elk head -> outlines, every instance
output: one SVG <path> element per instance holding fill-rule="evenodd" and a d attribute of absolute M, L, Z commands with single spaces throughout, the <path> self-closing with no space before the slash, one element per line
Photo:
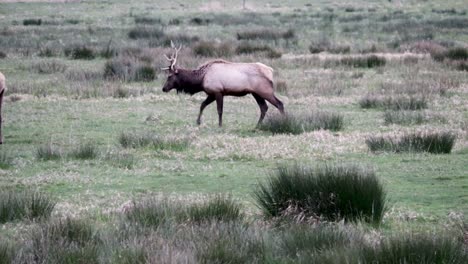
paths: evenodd
<path fill-rule="evenodd" d="M 171 46 L 175 51 L 174 55 L 173 53 L 170 58 L 168 57 L 164 54 L 165 58 L 170 62 L 170 66 L 165 68 L 161 68 L 161 70 L 167 70 L 169 74 L 167 79 L 163 87 L 163 92 L 168 92 L 174 88 L 178 88 L 180 84 L 179 83 L 177 76 L 178 74 L 178 70 L 176 66 L 177 59 L 178 53 L 180 50 L 182 46 L 180 44 L 179 48 L 176 48 L 173 42 L 171 40 Z"/>

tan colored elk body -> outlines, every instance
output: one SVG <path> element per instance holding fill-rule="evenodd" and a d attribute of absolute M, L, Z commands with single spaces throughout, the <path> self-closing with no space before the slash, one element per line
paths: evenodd
<path fill-rule="evenodd" d="M 3 124 L 2 117 L 2 108 L 4 93 L 6 89 L 6 82 L 5 77 L 0 71 L 0 144 L 4 143 L 3 142 L 2 129 L 2 122 Z"/>
<path fill-rule="evenodd" d="M 167 58 L 172 64 L 163 70 L 169 70 L 169 75 L 166 82 L 163 87 L 163 92 L 168 92 L 174 88 L 179 92 L 193 94 L 204 91 L 208 97 L 202 102 L 197 120 L 197 124 L 201 124 L 201 118 L 204 108 L 216 100 L 219 119 L 219 126 L 222 126 L 223 101 L 223 97 L 227 95 L 232 96 L 243 96 L 251 93 L 259 106 L 261 112 L 258 124 L 262 122 L 268 109 L 266 100 L 276 107 L 284 115 L 284 110 L 283 103 L 274 95 L 273 82 L 273 69 L 261 63 L 235 63 L 222 60 L 215 60 L 207 62 L 198 68 L 193 70 L 179 68 L 175 66 L 178 49 L 171 58 Z"/>

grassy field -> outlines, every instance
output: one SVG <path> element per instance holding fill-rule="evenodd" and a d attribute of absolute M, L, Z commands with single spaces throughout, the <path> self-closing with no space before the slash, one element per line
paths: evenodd
<path fill-rule="evenodd" d="M 0 148 L 0 190 L 35 190 L 47 194 L 57 203 L 52 213 L 54 219 L 71 217 L 92 219 L 99 226 L 115 222 L 115 214 L 133 199 L 157 195 L 186 203 L 204 200 L 214 194 L 228 194 L 241 204 L 249 222 L 264 221 L 252 195 L 258 183 L 266 180 L 279 165 L 291 164 L 356 163 L 374 170 L 387 192 L 389 211 L 384 215 L 382 228 L 357 227 L 367 234 L 385 234 L 409 230 L 457 229 L 467 222 L 468 208 L 468 79 L 467 71 L 468 17 L 465 1 L 336 1 L 260 1 L 246 1 L 246 9 L 242 9 L 242 1 L 199 1 L 181 2 L 159 1 L 74 1 L 67 3 L 60 1 L 28 2 L 0 1 L 0 70 L 7 78 L 7 90 L 3 107 L 4 143 Z M 336 113 L 343 117 L 343 127 L 340 131 L 318 130 L 297 134 L 278 134 L 254 128 L 260 112 L 252 96 L 225 99 L 224 126 L 218 129 L 215 107 L 211 105 L 205 110 L 201 127 L 195 123 L 199 107 L 206 95 L 165 94 L 160 90 L 167 76 L 157 69 L 167 66 L 163 54 L 171 53 L 170 40 L 183 45 L 178 64 L 182 67 L 193 68 L 210 59 L 219 57 L 238 62 L 261 62 L 274 68 L 277 93 L 289 115 L 301 115 L 319 111 Z M 456 136 L 455 143 L 449 154 L 408 151 L 370 151 L 365 140 L 378 136 L 398 138 L 408 133 L 448 132 Z M 27 240 L 23 232 L 41 225 L 41 221 L 22 220 L 0 224 L 0 237 L 16 243 Z M 145 258 L 149 262 L 193 262 L 216 262 L 206 258 L 195 258 L 185 251 L 173 261 L 166 258 L 169 250 L 163 257 Z M 126 134 L 131 139 L 138 135 L 154 142 L 130 147 L 121 142 Z M 141 66 L 150 66 L 150 79 L 137 74 Z M 105 70 L 110 68 L 128 72 L 109 77 Z M 266 118 L 275 118 L 277 111 L 271 104 Z"/>

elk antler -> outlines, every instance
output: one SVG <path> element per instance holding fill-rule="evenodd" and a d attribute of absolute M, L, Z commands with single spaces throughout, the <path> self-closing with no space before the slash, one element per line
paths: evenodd
<path fill-rule="evenodd" d="M 181 44 L 179 47 L 180 48 L 176 48 L 172 40 L 171 41 L 171 49 L 172 47 L 175 51 L 175 53 L 171 55 L 170 59 L 165 53 L 164 56 L 170 63 L 170 66 L 165 68 L 161 68 L 161 70 L 170 70 L 174 71 L 174 68 L 177 60 L 178 52 L 181 50 L 182 46 Z"/>

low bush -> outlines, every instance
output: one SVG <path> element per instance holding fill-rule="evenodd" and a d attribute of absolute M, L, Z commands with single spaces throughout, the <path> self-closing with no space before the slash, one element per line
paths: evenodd
<path fill-rule="evenodd" d="M 236 48 L 235 53 L 240 55 L 243 54 L 251 54 L 255 53 L 264 54 L 266 57 L 271 58 L 279 58 L 283 55 L 278 51 L 274 49 L 267 45 L 250 44 L 250 43 L 245 42 L 243 43 L 242 43 Z"/>
<path fill-rule="evenodd" d="M 131 39 L 142 39 L 161 38 L 165 36 L 165 34 L 163 30 L 158 28 L 148 27 L 135 27 L 128 32 L 128 37 Z"/>
<path fill-rule="evenodd" d="M 190 19 L 190 23 L 196 25 L 200 26 L 203 25 L 207 25 L 211 23 L 211 20 L 209 19 L 197 17 L 193 17 L 195 18 Z"/>
<path fill-rule="evenodd" d="M 233 221 L 242 219 L 241 207 L 236 203 L 230 197 L 221 195 L 216 195 L 218 196 L 208 198 L 208 200 L 200 204 L 194 204 L 187 207 L 186 211 L 188 220 L 196 223 L 216 221 Z"/>
<path fill-rule="evenodd" d="M 428 121 L 426 116 L 423 112 L 413 111 L 386 111 L 384 114 L 384 123 L 387 125 L 391 124 L 410 125 L 417 124 L 421 124 L 427 121 Z"/>
<path fill-rule="evenodd" d="M 4 223 L 12 221 L 26 219 L 31 220 L 43 218 L 47 218 L 51 215 L 56 203 L 49 198 L 48 196 L 36 191 L 27 190 L 23 191 L 0 191 L 0 223 Z"/>
<path fill-rule="evenodd" d="M 368 94 L 361 98 L 358 104 L 363 108 L 380 108 L 396 110 L 419 110 L 427 108 L 427 100 L 425 96 L 416 95 L 414 96 L 400 96 L 396 97 L 390 96 L 379 96 Z"/>
<path fill-rule="evenodd" d="M 98 157 L 99 153 L 98 149 L 96 145 L 91 143 L 84 143 L 86 144 L 81 144 L 75 149 L 70 153 L 70 157 L 77 159 L 87 160 L 88 159 L 94 159 Z"/>
<path fill-rule="evenodd" d="M 271 116 L 264 121 L 260 126 L 259 124 L 259 129 L 272 132 L 274 134 L 299 134 L 305 132 L 322 129 L 327 130 L 338 131 L 342 129 L 344 124 L 343 116 L 339 114 L 330 112 L 313 112 L 308 114 L 300 116 L 286 115 L 275 115 Z"/>
<path fill-rule="evenodd" d="M 133 17 L 136 24 L 147 24 L 152 25 L 159 24 L 163 24 L 161 18 L 151 17 L 142 16 Z"/>
<path fill-rule="evenodd" d="M 352 57 L 350 56 L 341 58 L 339 62 L 341 65 L 350 66 L 348 67 L 367 68 L 371 68 L 384 66 L 386 64 L 386 60 L 385 57 L 378 56 L 374 55 L 362 55 L 364 56 L 360 56 Z"/>
<path fill-rule="evenodd" d="M 228 57 L 232 56 L 233 51 L 231 45 L 227 43 L 223 43 L 218 45 L 210 42 L 201 42 L 197 44 L 192 48 L 192 51 L 195 55 L 205 57 Z"/>
<path fill-rule="evenodd" d="M 450 153 L 455 143 L 456 135 L 451 132 L 421 132 L 417 133 L 408 133 L 398 138 L 381 136 L 371 136 L 366 139 L 366 143 L 370 151 L 375 152 L 381 151 L 400 152 L 427 152 L 435 154 L 446 154 Z"/>
<path fill-rule="evenodd" d="M 290 29 L 286 31 L 282 31 L 267 29 L 258 29 L 254 30 L 250 30 L 242 32 L 238 32 L 237 35 L 237 39 L 240 40 L 256 40 L 260 39 L 265 40 L 275 40 L 286 39 L 286 40 L 295 38 L 295 33 L 293 29 Z"/>
<path fill-rule="evenodd" d="M 190 141 L 188 138 L 166 137 L 159 136 L 149 132 L 138 133 L 134 132 L 124 132 L 120 134 L 119 139 L 120 144 L 125 148 L 151 147 L 157 150 L 166 150 L 181 151 L 186 149 L 190 145 Z"/>
<path fill-rule="evenodd" d="M 32 236 L 33 258 L 39 263 L 91 263 L 89 264 L 99 263 L 99 257 L 101 241 L 97 232 L 90 221 L 82 219 L 78 219 L 66 218 L 66 219 L 43 223 L 39 227 L 32 231 Z"/>
<path fill-rule="evenodd" d="M 276 174 L 270 176 L 267 182 L 260 184 L 254 193 L 254 197 L 258 205 L 267 217 L 291 217 L 297 220 L 312 218 L 325 219 L 331 221 L 338 221 L 342 219 L 349 221 L 362 220 L 376 224 L 380 223 L 386 209 L 386 195 L 383 187 L 372 170 L 357 165 L 329 164 L 312 168 L 297 164 L 293 166 L 279 166 Z"/>
<path fill-rule="evenodd" d="M 153 66 L 136 58 L 128 56 L 119 56 L 109 60 L 105 63 L 103 76 L 107 79 L 116 79 L 129 82 L 131 81 L 135 81 L 150 82 L 157 78 L 156 71 Z"/>
<path fill-rule="evenodd" d="M 91 60 L 95 58 L 96 57 L 96 53 L 94 49 L 83 45 L 79 45 L 81 46 L 76 46 L 66 47 L 64 50 L 65 57 L 66 56 L 72 59 L 80 59 Z"/>
<path fill-rule="evenodd" d="M 51 144 L 52 143 L 48 143 L 38 147 L 36 151 L 36 155 L 37 159 L 45 161 L 48 160 L 57 160 L 62 158 L 62 152 L 60 148 Z"/>
<path fill-rule="evenodd" d="M 25 19 L 23 20 L 23 24 L 24 26 L 37 25 L 41 25 L 43 21 L 41 20 L 43 19 Z"/>
<path fill-rule="evenodd" d="M 45 74 L 62 73 L 66 71 L 67 67 L 67 65 L 59 61 L 55 60 L 50 60 L 52 61 L 43 61 L 32 64 L 31 69 L 36 72 L 41 74 Z"/>

